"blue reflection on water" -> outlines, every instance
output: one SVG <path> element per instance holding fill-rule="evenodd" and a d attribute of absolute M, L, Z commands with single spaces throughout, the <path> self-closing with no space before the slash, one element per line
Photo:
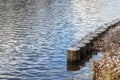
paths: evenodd
<path fill-rule="evenodd" d="M 26 79 L 33 80 L 33 79 L 38 80 L 49 80 L 47 79 L 53 80 L 60 79 L 58 80 L 81 79 L 92 79 L 91 76 L 93 74 L 92 69 L 92 65 L 90 64 L 94 61 L 86 63 L 86 67 L 84 67 L 79 71 L 75 72 L 69 71 L 66 70 L 66 48 L 70 46 L 75 41 L 79 40 L 86 35 L 95 30 L 101 25 L 104 23 L 108 22 L 118 17 L 120 12 L 119 5 L 120 1 L 103 0 L 98 1 L 94 0 L 44 0 L 26 0 L 28 1 L 22 0 L 3 0 L 1 1 L 0 2 L 0 77 L 1 79 L 22 80 Z M 89 74 L 88 71 L 92 71 Z M 111 10 L 115 10 L 114 12 Z M 108 6 L 111 5 L 113 6 Z"/>

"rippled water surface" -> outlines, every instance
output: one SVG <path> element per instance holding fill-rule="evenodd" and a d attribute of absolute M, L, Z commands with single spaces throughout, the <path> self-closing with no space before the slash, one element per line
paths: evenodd
<path fill-rule="evenodd" d="M 66 57 L 66 48 L 67 48 L 74 42 L 81 39 L 83 37 L 98 28 L 98 26 L 105 24 L 103 23 L 111 22 L 111 20 L 115 19 L 119 17 L 120 17 L 120 1 L 118 0 L 0 0 L 0 79 L 21 80 L 75 80 L 79 79 L 86 80 L 92 80 L 92 74 L 93 76 L 92 67 L 92 62 L 97 58 L 101 57 L 101 55 L 97 55 L 93 57 L 94 58 L 84 64 L 87 64 L 78 71 L 67 71 L 67 69 L 66 64 L 67 66 Z"/>

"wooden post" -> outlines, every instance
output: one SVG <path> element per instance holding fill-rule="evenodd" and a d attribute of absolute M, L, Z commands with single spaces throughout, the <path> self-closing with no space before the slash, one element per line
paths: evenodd
<path fill-rule="evenodd" d="M 100 32 L 100 33 L 105 31 L 107 28 L 105 28 L 107 27 L 100 29 L 94 32 Z"/>
<path fill-rule="evenodd" d="M 75 46 L 79 48 L 87 46 L 86 45 L 81 43 L 77 43 Z"/>
<path fill-rule="evenodd" d="M 78 42 L 78 43 L 83 44 L 90 43 L 90 41 L 86 39 L 83 38 L 83 39 Z"/>
<path fill-rule="evenodd" d="M 85 39 L 90 41 L 94 39 L 93 38 L 89 36 L 85 36 L 84 40 Z"/>
<path fill-rule="evenodd" d="M 75 47 L 71 47 L 67 49 L 67 61 L 69 62 L 76 61 L 80 60 L 80 48 L 73 46 Z"/>
<path fill-rule="evenodd" d="M 86 45 L 85 47 L 81 47 L 80 50 L 80 55 L 81 57 L 80 56 L 81 60 L 86 58 L 87 57 L 86 50 Z"/>
<path fill-rule="evenodd" d="M 93 33 L 92 33 L 87 36 L 94 38 L 98 36 L 97 34 Z"/>
<path fill-rule="evenodd" d="M 76 46 L 80 48 L 80 58 L 82 59 L 86 58 L 87 54 L 86 53 L 86 47 L 88 47 L 84 44 L 80 44 L 80 43 L 77 45 Z"/>
<path fill-rule="evenodd" d="M 94 39 L 92 38 L 86 38 L 88 39 L 84 38 L 80 41 L 79 40 L 79 45 L 77 46 L 80 46 L 80 43 L 85 45 L 86 46 L 81 46 L 80 49 L 80 53 L 81 59 L 82 59 L 86 58 L 88 54 L 87 53 L 89 49 L 90 51 L 90 47 L 89 44 L 91 39 Z"/>

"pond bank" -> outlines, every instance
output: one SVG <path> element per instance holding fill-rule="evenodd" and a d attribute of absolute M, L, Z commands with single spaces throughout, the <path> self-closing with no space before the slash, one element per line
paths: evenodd
<path fill-rule="evenodd" d="M 100 40 L 103 36 L 104 38 L 105 33 L 106 35 L 108 31 L 109 33 L 109 30 L 115 27 L 120 23 L 120 19 L 118 19 L 120 18 L 116 19 L 109 23 L 105 24 L 97 29 L 93 32 L 91 32 L 91 33 L 87 35 L 83 38 L 75 43 L 72 44 L 67 50 L 67 62 L 71 62 L 78 61 L 85 59 L 91 52 L 95 51 L 99 51 L 100 48 L 97 47 L 101 45 L 98 44 L 100 44 Z"/>
<path fill-rule="evenodd" d="M 103 34 L 101 38 L 95 41 L 94 41 L 93 45 L 93 49 L 97 51 L 102 51 L 103 53 L 103 58 L 94 62 L 94 79 L 97 80 L 120 80 L 120 66 L 119 68 L 120 64 L 120 23 L 116 25 L 114 26 L 116 27 L 110 28 L 104 35 Z"/>

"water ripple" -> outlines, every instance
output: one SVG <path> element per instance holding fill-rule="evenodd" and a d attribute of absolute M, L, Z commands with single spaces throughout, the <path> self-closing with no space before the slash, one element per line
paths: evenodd
<path fill-rule="evenodd" d="M 92 74 L 93 76 L 92 67 L 92 63 L 96 57 L 96 56 L 88 62 L 86 63 L 84 67 L 79 67 L 82 69 L 79 71 L 67 71 L 66 67 L 66 48 L 70 46 L 75 41 L 79 40 L 86 35 L 95 30 L 99 28 L 97 27 L 116 18 L 119 16 L 120 12 L 120 1 L 116 0 L 117 1 L 109 0 L 98 0 L 100 1 L 92 0 L 26 0 L 28 1 L 22 0 L 1 0 L 0 3 L 0 79 L 5 80 L 57 80 L 68 80 L 75 79 L 92 80 Z M 102 57 L 99 55 L 97 55 L 97 58 Z"/>

